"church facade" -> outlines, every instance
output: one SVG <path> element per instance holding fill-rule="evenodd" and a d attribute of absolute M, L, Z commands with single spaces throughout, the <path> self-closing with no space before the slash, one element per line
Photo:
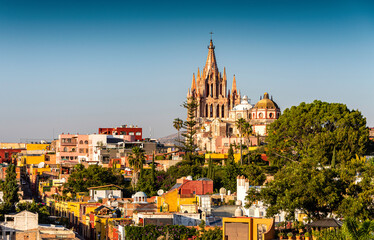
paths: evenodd
<path fill-rule="evenodd" d="M 266 92 L 254 106 L 249 101 L 247 96 L 241 97 L 240 90 L 237 90 L 235 74 L 233 77 L 231 91 L 227 86 L 227 80 L 226 71 L 225 67 L 222 74 L 219 70 L 215 55 L 215 47 L 212 40 L 210 40 L 207 59 L 204 67 L 202 71 L 198 68 L 196 76 L 193 74 L 191 86 L 187 94 L 188 99 L 194 98 L 198 104 L 195 114 L 195 118 L 197 122 L 196 142 L 200 150 L 221 153 L 227 153 L 231 144 L 238 144 L 240 141 L 249 145 L 257 145 L 258 136 L 266 136 L 266 126 L 276 120 L 280 114 L 280 110 L 278 106 Z M 242 138 L 236 126 L 236 121 L 241 118 L 243 118 L 252 125 L 253 135 L 247 139 Z"/>

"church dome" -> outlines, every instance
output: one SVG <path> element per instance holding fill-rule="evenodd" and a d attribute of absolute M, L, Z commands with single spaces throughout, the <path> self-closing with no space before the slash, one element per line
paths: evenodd
<path fill-rule="evenodd" d="M 249 103 L 247 95 L 246 97 L 245 95 L 242 99 L 240 104 L 236 105 L 233 109 L 235 111 L 241 111 L 250 110 L 253 106 Z"/>
<path fill-rule="evenodd" d="M 264 94 L 263 100 L 262 98 L 258 103 L 257 101 L 256 106 L 255 104 L 254 108 L 263 109 L 279 109 L 278 105 L 271 99 L 269 99 L 269 95 L 266 91 Z"/>

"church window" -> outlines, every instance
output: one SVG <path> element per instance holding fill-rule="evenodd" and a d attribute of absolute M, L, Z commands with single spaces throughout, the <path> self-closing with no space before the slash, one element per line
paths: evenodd
<path fill-rule="evenodd" d="M 213 96 L 213 84 L 211 84 L 210 95 L 212 98 Z"/>
<path fill-rule="evenodd" d="M 205 117 L 208 117 L 208 104 L 206 104 Z"/>
<path fill-rule="evenodd" d="M 259 113 L 259 118 L 263 118 L 263 113 Z"/>
<path fill-rule="evenodd" d="M 220 95 L 222 95 L 222 84 L 220 84 Z"/>
<path fill-rule="evenodd" d="M 219 111 L 219 105 L 217 105 L 216 110 L 216 117 L 219 117 L 220 116 Z"/>
<path fill-rule="evenodd" d="M 213 105 L 210 105 L 210 117 L 213 117 Z"/>
<path fill-rule="evenodd" d="M 271 112 L 269 115 L 270 118 L 273 118 L 274 116 L 273 112 L 272 114 Z"/>
<path fill-rule="evenodd" d="M 224 115 L 224 110 L 225 112 L 224 107 L 224 105 L 222 105 L 221 113 L 221 117 L 224 118 L 225 116 Z"/>
<path fill-rule="evenodd" d="M 210 84 L 206 83 L 206 97 L 210 96 L 209 95 L 209 85 Z"/>

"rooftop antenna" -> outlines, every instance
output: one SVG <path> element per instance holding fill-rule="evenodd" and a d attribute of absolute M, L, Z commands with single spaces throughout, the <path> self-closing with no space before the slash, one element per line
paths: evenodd
<path fill-rule="evenodd" d="M 150 133 L 150 139 L 152 139 L 152 129 L 153 128 L 149 127 Z"/>
<path fill-rule="evenodd" d="M 212 41 L 212 35 L 215 33 L 211 32 L 210 31 L 211 39 Z"/>

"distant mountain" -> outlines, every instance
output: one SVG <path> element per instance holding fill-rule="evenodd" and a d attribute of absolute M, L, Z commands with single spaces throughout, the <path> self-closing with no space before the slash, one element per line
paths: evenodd
<path fill-rule="evenodd" d="M 173 134 L 157 139 L 161 144 L 168 145 L 176 145 L 177 143 L 178 137 L 178 133 L 174 133 L 176 134 Z M 182 134 L 182 131 L 179 133 Z M 181 138 L 182 140 L 182 135 Z"/>

